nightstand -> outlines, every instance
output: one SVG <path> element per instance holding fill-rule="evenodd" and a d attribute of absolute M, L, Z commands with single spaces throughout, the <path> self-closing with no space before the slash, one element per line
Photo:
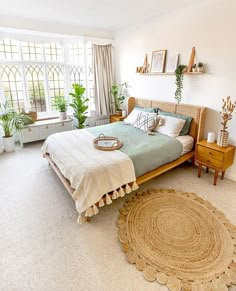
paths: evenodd
<path fill-rule="evenodd" d="M 223 180 L 226 169 L 232 165 L 233 163 L 235 151 L 235 147 L 233 145 L 229 145 L 226 147 L 220 147 L 215 143 L 209 143 L 205 140 L 197 142 L 196 153 L 196 161 L 199 165 L 198 170 L 198 177 L 200 178 L 203 164 L 205 167 L 206 165 L 206 171 L 207 173 L 209 168 L 213 168 L 215 172 L 214 177 L 214 185 L 216 185 L 218 177 L 219 172 L 222 172 L 221 178 Z"/>
<path fill-rule="evenodd" d="M 110 123 L 121 121 L 122 121 L 127 117 L 122 117 L 122 115 L 117 115 L 113 114 L 115 115 L 110 115 Z"/>

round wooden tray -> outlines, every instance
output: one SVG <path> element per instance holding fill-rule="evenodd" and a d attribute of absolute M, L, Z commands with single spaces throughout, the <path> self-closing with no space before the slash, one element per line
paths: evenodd
<path fill-rule="evenodd" d="M 123 144 L 118 138 L 109 136 L 105 136 L 104 134 L 100 134 L 99 137 L 93 140 L 93 144 L 96 149 L 106 151 L 110 151 L 120 149 L 123 145 Z"/>

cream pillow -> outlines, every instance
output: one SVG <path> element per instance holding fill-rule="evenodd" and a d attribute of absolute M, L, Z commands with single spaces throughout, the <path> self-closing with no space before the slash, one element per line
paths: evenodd
<path fill-rule="evenodd" d="M 159 116 L 155 113 L 151 113 L 138 110 L 133 110 L 129 116 L 125 119 L 124 120 L 124 124 L 130 125 L 131 126 L 142 130 L 145 132 L 149 132 L 153 130 L 157 125 L 159 120 Z"/>
<path fill-rule="evenodd" d="M 170 116 L 166 116 L 159 114 L 160 119 L 161 117 L 161 122 L 158 123 L 162 125 L 158 125 L 154 130 L 163 134 L 165 134 L 171 137 L 175 137 L 179 136 L 180 133 L 186 121 L 186 120 L 181 119 Z"/>

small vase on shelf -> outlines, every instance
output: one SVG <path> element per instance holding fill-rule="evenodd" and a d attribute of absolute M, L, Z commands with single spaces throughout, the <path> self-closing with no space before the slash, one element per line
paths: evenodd
<path fill-rule="evenodd" d="M 227 131 L 221 130 L 218 132 L 217 141 L 217 145 L 220 147 L 227 147 L 228 145 L 229 132 Z"/>

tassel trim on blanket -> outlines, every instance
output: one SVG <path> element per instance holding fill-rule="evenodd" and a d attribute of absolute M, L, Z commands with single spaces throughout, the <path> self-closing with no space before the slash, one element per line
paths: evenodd
<path fill-rule="evenodd" d="M 133 191 L 137 190 L 139 187 L 135 181 L 133 181 L 131 188 L 130 185 L 128 183 L 122 187 L 121 187 L 118 189 L 113 191 L 112 195 L 107 193 L 104 200 L 102 197 L 97 203 L 96 203 L 90 207 L 85 211 L 85 217 L 80 214 L 78 218 L 77 223 L 82 224 L 86 221 L 86 217 L 91 217 L 99 213 L 99 210 L 97 206 L 102 207 L 105 205 L 106 202 L 107 205 L 112 203 L 112 199 L 114 200 L 120 197 L 124 197 L 125 195 L 130 193 Z M 104 202 L 105 199 L 105 204 Z"/>

